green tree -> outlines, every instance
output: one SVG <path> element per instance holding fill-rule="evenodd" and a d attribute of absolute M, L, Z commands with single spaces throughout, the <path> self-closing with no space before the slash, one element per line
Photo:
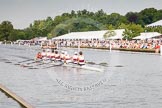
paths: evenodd
<path fill-rule="evenodd" d="M 140 33 L 144 31 L 143 27 L 141 25 L 137 24 L 138 25 L 134 24 L 130 24 L 125 26 L 126 27 L 124 33 L 123 32 L 124 39 L 126 39 L 131 40 L 132 38 L 137 36 L 141 34 Z"/>
<path fill-rule="evenodd" d="M 138 24 L 137 23 L 139 18 L 138 19 L 139 16 L 137 12 L 128 12 L 125 16 L 129 22 L 134 23 Z"/>
<path fill-rule="evenodd" d="M 9 39 L 9 35 L 10 37 L 13 30 L 13 26 L 11 22 L 9 21 L 3 21 L 0 25 L 0 40 L 4 40 L 8 41 Z"/>
<path fill-rule="evenodd" d="M 145 28 L 145 25 L 149 24 L 162 19 L 162 10 L 158 10 L 153 8 L 147 8 L 138 12 L 129 12 L 124 16 L 117 13 L 113 13 L 109 14 L 105 13 L 102 9 L 97 11 L 98 12 L 91 12 L 85 9 L 76 11 L 73 10 L 69 13 L 64 13 L 61 15 L 54 17 L 56 18 L 47 17 L 46 19 L 40 20 L 36 20 L 26 28 L 22 30 L 19 30 L 13 29 L 11 22 L 7 21 L 2 22 L 2 24 L 0 24 L 0 40 L 6 40 L 25 39 L 29 39 L 40 36 L 47 36 L 50 38 L 54 37 L 52 36 L 57 36 L 62 35 L 69 32 L 70 30 L 71 32 L 84 31 L 103 30 L 107 29 L 111 30 L 116 29 L 120 29 L 122 28 L 126 30 L 124 36 L 125 34 L 125 38 L 130 39 L 131 39 L 144 29 L 148 31 L 156 31 L 161 33 L 162 32 L 161 27 L 147 28 Z"/>
<path fill-rule="evenodd" d="M 144 25 L 150 24 L 151 23 L 157 21 L 157 16 L 158 12 L 157 9 L 153 8 L 147 8 L 145 9 L 140 12 L 139 13 L 139 20 L 142 21 L 143 21 Z"/>
<path fill-rule="evenodd" d="M 113 13 L 108 16 L 108 21 L 107 19 L 108 24 L 110 24 L 117 27 L 118 26 L 122 23 L 126 23 L 127 22 L 126 18 L 125 18 L 119 14 L 117 13 Z"/>
<path fill-rule="evenodd" d="M 155 20 L 161 20 L 162 18 L 162 9 L 160 10 L 158 10 L 156 16 L 157 19 Z"/>
<path fill-rule="evenodd" d="M 10 42 L 11 41 L 15 41 L 19 39 L 26 39 L 24 30 L 13 30 L 10 36 L 9 37 Z"/>

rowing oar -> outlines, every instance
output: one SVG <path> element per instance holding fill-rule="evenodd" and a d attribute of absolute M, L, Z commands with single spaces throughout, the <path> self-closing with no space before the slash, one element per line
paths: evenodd
<path fill-rule="evenodd" d="M 35 61 L 32 62 L 28 63 L 27 64 L 27 65 L 35 63 L 42 61 L 43 60 L 39 60 Z"/>
<path fill-rule="evenodd" d="M 93 65 L 97 63 L 93 62 L 85 62 L 88 64 L 92 64 Z"/>
<path fill-rule="evenodd" d="M 38 69 L 40 68 L 31 67 L 29 68 L 27 69 Z"/>
<path fill-rule="evenodd" d="M 33 66 L 21 65 L 19 66 L 24 67 L 33 67 Z"/>
<path fill-rule="evenodd" d="M 28 60 L 17 62 L 20 63 L 21 63 L 33 60 L 35 59 L 28 59 Z"/>
<path fill-rule="evenodd" d="M 62 63 L 63 64 L 59 64 L 55 65 L 57 64 L 54 65 L 42 68 L 43 69 L 52 68 L 50 67 L 60 66 L 64 64 Z"/>
<path fill-rule="evenodd" d="M 7 59 L 0 59 L 1 62 L 1 60 L 4 61 L 10 61 Z"/>
<path fill-rule="evenodd" d="M 97 64 L 94 62 L 86 62 L 87 64 L 96 65 L 105 66 L 105 68 L 108 64 L 104 62 L 102 63 Z"/>
<path fill-rule="evenodd" d="M 40 62 L 42 63 L 35 65 L 38 66 L 51 63 L 51 61 L 47 62 L 43 61 L 45 60 L 41 60 L 38 62 L 42 61 L 44 62 Z"/>
<path fill-rule="evenodd" d="M 25 66 L 30 68 L 27 69 L 39 69 L 39 68 L 32 66 Z M 35 61 L 31 63 L 27 63 L 30 64 L 42 61 L 43 60 L 38 60 L 40 61 Z M 35 65 L 36 66 L 45 64 L 46 63 L 43 63 Z"/>
<path fill-rule="evenodd" d="M 99 65 L 107 67 L 108 65 L 108 64 L 103 62 L 103 63 L 96 64 Z"/>
<path fill-rule="evenodd" d="M 53 64 L 50 66 L 42 68 L 43 69 L 49 68 L 57 66 L 62 66 L 64 63 L 60 61 L 57 61 L 59 63 L 60 62 L 60 64 Z M 45 64 L 49 64 L 51 63 L 47 63 Z"/>

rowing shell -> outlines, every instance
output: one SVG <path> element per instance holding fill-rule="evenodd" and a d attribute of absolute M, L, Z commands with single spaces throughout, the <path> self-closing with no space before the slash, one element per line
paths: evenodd
<path fill-rule="evenodd" d="M 86 65 L 82 65 L 82 66 L 75 64 L 71 63 L 69 64 L 65 64 L 61 62 L 52 62 L 48 60 L 42 62 L 46 64 L 50 64 L 51 64 L 55 66 L 56 64 L 56 66 L 60 66 L 69 67 L 82 69 L 94 71 L 99 72 L 103 72 L 104 70 L 103 69 L 90 66 Z M 52 67 L 51 65 L 50 67 Z M 50 63 L 50 62 L 51 62 L 52 63 Z"/>
<path fill-rule="evenodd" d="M 94 71 L 101 72 L 105 71 L 104 70 L 99 68 L 93 67 L 86 65 L 82 65 L 82 66 L 75 64 L 64 64 L 61 66 L 70 67 L 82 69 Z"/>

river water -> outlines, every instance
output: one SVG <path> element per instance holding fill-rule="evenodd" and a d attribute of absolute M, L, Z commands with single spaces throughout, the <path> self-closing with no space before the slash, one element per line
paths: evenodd
<path fill-rule="evenodd" d="M 81 49 L 83 52 L 87 61 L 94 62 L 99 65 L 90 65 L 88 66 L 99 68 L 104 70 L 101 72 L 60 66 L 55 66 L 48 68 L 49 64 L 33 63 L 32 64 L 32 60 L 24 62 L 26 61 L 24 60 L 33 59 L 35 54 L 40 51 L 40 47 L 16 46 L 4 45 L 0 45 L 0 83 L 4 85 L 12 91 L 32 105 L 37 108 L 55 108 L 53 107 L 62 108 L 127 108 L 162 108 L 162 65 L 162 57 L 157 54 L 146 53 L 130 52 L 111 51 L 105 50 Z M 19 105 L 17 104 L 9 98 L 7 98 L 4 94 L 0 92 L 0 108 L 18 107 Z M 78 49 L 63 48 L 71 54 Z M 27 66 L 27 63 L 29 63 L 31 67 L 24 67 L 24 65 Z M 100 63 L 106 63 L 107 66 L 100 65 Z"/>

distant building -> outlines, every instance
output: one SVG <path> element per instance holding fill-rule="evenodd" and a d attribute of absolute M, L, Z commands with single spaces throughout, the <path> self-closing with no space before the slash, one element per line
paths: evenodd
<path fill-rule="evenodd" d="M 160 21 L 157 21 L 146 26 L 147 27 L 151 27 L 162 26 L 162 20 L 158 20 Z"/>
<path fill-rule="evenodd" d="M 162 37 L 162 34 L 161 34 L 157 32 L 143 32 L 145 33 L 140 33 L 140 35 L 136 37 L 132 38 L 135 39 L 143 40 L 148 39 L 154 39 L 157 38 L 155 39 L 160 38 Z"/>
<path fill-rule="evenodd" d="M 37 41 L 46 41 L 47 39 L 47 37 L 38 37 L 31 39 L 36 42 Z"/>

